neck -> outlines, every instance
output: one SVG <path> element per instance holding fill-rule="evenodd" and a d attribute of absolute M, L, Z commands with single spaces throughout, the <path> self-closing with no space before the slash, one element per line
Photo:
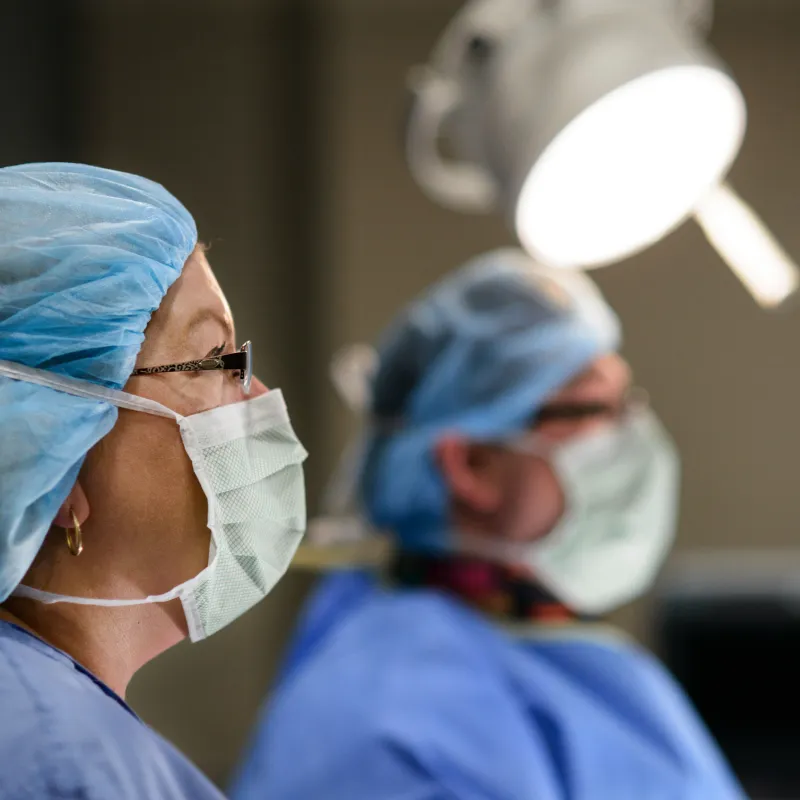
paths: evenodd
<path fill-rule="evenodd" d="M 105 608 L 62 603 L 47 605 L 26 599 L 11 597 L 0 608 L 0 619 L 15 624 L 49 644 L 63 651 L 98 678 L 124 700 L 128 685 L 134 674 L 146 663 L 164 650 L 180 641 L 184 636 L 171 620 L 172 614 L 164 607 L 157 605 L 146 605 L 121 608 Z"/>
<path fill-rule="evenodd" d="M 452 554 L 437 554 L 413 553 L 400 551 L 391 569 L 391 576 L 398 583 L 405 586 L 434 588 L 457 597 L 469 605 L 494 617 L 518 622 L 559 623 L 578 621 L 579 617 L 555 598 L 531 577 L 514 568 L 480 559 Z"/>

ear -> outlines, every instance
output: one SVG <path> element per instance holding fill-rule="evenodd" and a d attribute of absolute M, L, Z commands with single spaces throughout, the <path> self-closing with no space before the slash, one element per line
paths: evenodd
<path fill-rule="evenodd" d="M 73 511 L 80 525 L 84 525 L 90 514 L 90 508 L 88 500 L 82 487 L 79 481 L 77 481 L 67 498 L 60 508 L 53 522 L 56 526 L 64 528 L 73 528 L 74 524 L 72 516 Z"/>
<path fill-rule="evenodd" d="M 471 442 L 460 436 L 448 435 L 441 438 L 436 444 L 435 451 L 437 461 L 446 484 L 453 498 L 480 513 L 494 513 L 501 504 L 503 497 L 503 483 L 501 477 L 501 454 L 495 446 Z"/>

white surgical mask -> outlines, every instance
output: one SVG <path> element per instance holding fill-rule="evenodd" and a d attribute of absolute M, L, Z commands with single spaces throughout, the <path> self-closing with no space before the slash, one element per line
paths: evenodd
<path fill-rule="evenodd" d="M 547 456 L 565 495 L 565 513 L 554 529 L 543 538 L 529 544 L 468 536 L 459 537 L 459 549 L 528 567 L 545 588 L 575 611 L 588 614 L 602 614 L 638 597 L 650 587 L 673 543 L 678 505 L 679 464 L 676 449 L 652 411 L 642 409 L 629 412 L 621 422 L 554 447 Z"/>
<path fill-rule="evenodd" d="M 282 393 L 276 390 L 258 397 L 185 417 L 153 400 L 10 363 L 0 361 L 0 374 L 90 399 L 103 400 L 123 408 L 175 419 L 179 425 L 182 441 L 208 501 L 208 526 L 212 534 L 208 566 L 193 578 L 164 594 L 137 599 L 82 598 L 53 594 L 20 584 L 12 594 L 46 603 L 65 602 L 97 606 L 125 606 L 165 602 L 180 598 L 192 641 L 198 641 L 220 630 L 264 598 L 286 571 L 306 528 L 305 490 L 302 463 L 308 455 L 292 429 Z"/>

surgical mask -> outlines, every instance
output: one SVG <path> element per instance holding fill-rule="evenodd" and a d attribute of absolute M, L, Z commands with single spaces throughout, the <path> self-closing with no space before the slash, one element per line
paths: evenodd
<path fill-rule="evenodd" d="M 522 441 L 514 447 L 548 460 L 565 494 L 565 512 L 555 528 L 542 539 L 527 544 L 472 536 L 458 536 L 458 549 L 528 568 L 553 595 L 577 612 L 594 615 L 607 612 L 639 596 L 651 586 L 673 543 L 678 505 L 679 464 L 675 447 L 654 414 L 646 409 L 630 410 L 620 422 L 546 450 Z"/>
<path fill-rule="evenodd" d="M 166 602 L 177 598 L 182 602 L 191 641 L 199 641 L 222 629 L 265 597 L 286 571 L 304 533 L 306 524 L 305 492 L 302 464 L 308 455 L 293 431 L 281 391 L 275 390 L 258 397 L 185 417 L 153 400 L 11 363 L 0 361 L 0 373 L 14 379 L 30 382 L 82 397 L 105 401 L 122 408 L 174 419 L 178 423 L 183 443 L 208 502 L 208 526 L 211 532 L 209 563 L 198 575 L 163 594 L 137 599 L 110 599 L 63 596 L 19 584 L 12 594 L 46 603 L 66 602 L 87 605 L 113 607 Z"/>

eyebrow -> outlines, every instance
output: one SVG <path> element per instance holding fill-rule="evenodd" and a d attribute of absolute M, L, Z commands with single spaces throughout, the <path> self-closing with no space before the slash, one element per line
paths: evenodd
<path fill-rule="evenodd" d="M 216 322 L 226 333 L 227 338 L 233 343 L 233 330 L 231 321 L 217 310 L 209 307 L 198 309 L 185 326 L 182 338 L 187 341 L 199 326 L 208 321 Z"/>

